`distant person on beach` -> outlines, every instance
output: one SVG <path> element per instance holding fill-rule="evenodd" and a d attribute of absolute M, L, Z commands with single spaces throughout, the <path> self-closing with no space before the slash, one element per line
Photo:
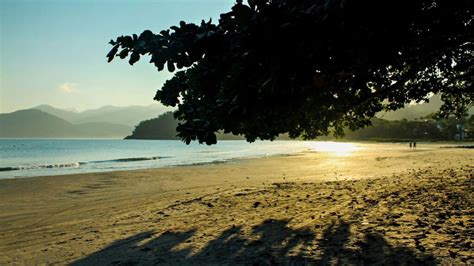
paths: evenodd
<path fill-rule="evenodd" d="M 412 149 L 412 142 L 409 143 L 409 148 Z"/>
<path fill-rule="evenodd" d="M 416 149 L 416 142 L 413 142 L 413 149 Z"/>

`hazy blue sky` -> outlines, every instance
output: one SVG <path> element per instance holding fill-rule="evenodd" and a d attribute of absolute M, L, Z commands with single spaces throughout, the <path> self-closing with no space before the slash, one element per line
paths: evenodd
<path fill-rule="evenodd" d="M 164 72 L 159 72 L 144 58 L 132 67 L 125 60 L 115 60 L 110 64 L 106 62 L 106 55 L 110 49 L 109 40 L 121 35 L 139 34 L 146 29 L 158 32 L 182 21 L 199 23 L 202 19 L 217 18 L 220 13 L 227 12 L 235 1 L 231 0 L 128 0 L 61 0 L 51 1 L 29 0 L 0 0 L 0 17 L 1 21 L 0 44 L 0 112 L 10 112 L 15 110 L 28 108 L 41 104 L 48 104 L 62 108 L 75 108 L 80 110 L 108 105 L 152 105 L 155 92 L 171 74 Z"/>

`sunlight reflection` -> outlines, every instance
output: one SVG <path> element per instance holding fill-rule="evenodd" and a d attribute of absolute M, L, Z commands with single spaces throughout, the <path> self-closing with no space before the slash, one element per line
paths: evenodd
<path fill-rule="evenodd" d="M 316 142 L 311 144 L 311 148 L 316 151 L 319 152 L 326 152 L 331 153 L 337 156 L 349 156 L 354 152 L 360 149 L 360 147 L 355 144 L 351 143 L 347 143 L 335 142 L 328 141 L 330 142 Z"/>

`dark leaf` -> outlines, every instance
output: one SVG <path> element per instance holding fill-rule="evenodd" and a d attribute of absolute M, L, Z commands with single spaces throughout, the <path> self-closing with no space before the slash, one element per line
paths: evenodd
<path fill-rule="evenodd" d="M 108 61 L 109 62 L 111 62 L 115 56 L 116 53 L 118 52 L 119 44 L 116 44 L 107 55 Z"/>
<path fill-rule="evenodd" d="M 175 66 L 173 62 L 172 61 L 168 61 L 167 63 L 167 67 L 169 72 L 174 72 L 175 70 Z"/>
<path fill-rule="evenodd" d="M 122 59 L 126 58 L 128 56 L 129 50 L 127 49 L 122 50 L 119 54 L 119 57 Z"/>
<path fill-rule="evenodd" d="M 130 57 L 129 62 L 130 65 L 132 65 L 138 61 L 139 61 L 140 57 L 139 53 L 137 52 L 133 52 Z"/>

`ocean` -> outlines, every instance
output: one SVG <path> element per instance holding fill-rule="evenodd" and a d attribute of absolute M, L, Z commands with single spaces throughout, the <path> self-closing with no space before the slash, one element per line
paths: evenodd
<path fill-rule="evenodd" d="M 320 150 L 327 146 L 322 142 L 286 141 L 258 141 L 250 144 L 244 141 L 220 141 L 214 146 L 201 145 L 194 143 L 187 145 L 180 141 L 168 140 L 130 140 L 108 139 L 0 139 L 0 179 L 84 173 L 139 169 L 225 162 L 230 162 L 237 159 L 262 157 L 291 154 L 310 149 Z"/>

